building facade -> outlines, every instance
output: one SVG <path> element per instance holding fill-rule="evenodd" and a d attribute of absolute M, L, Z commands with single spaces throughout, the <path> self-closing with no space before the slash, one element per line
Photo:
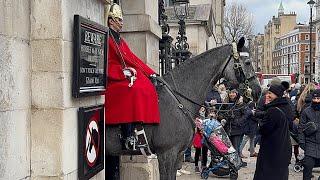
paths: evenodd
<path fill-rule="evenodd" d="M 278 10 L 278 16 L 273 16 L 272 18 L 265 27 L 264 34 L 264 53 L 262 65 L 262 72 L 265 73 L 272 73 L 272 53 L 279 38 L 281 36 L 287 33 L 292 30 L 293 30 L 296 25 L 296 14 L 293 12 L 286 14 L 284 13 L 284 9 L 281 1 L 281 3 Z"/>
<path fill-rule="evenodd" d="M 264 53 L 264 34 L 259 34 L 255 35 L 253 40 L 252 51 L 253 59 L 252 59 L 255 72 L 261 72 L 262 68 L 262 65 Z"/>
<path fill-rule="evenodd" d="M 279 37 L 278 41 L 274 50 L 273 49 L 272 68 L 272 73 L 281 74 L 295 74 L 299 82 L 303 83 L 310 82 L 310 78 L 308 76 L 310 72 L 310 49 L 309 45 L 310 41 L 309 26 L 307 25 L 298 24 L 295 29 L 282 36 Z M 312 65 L 313 63 L 312 70 L 313 74 L 315 70 L 315 65 L 314 61 L 315 57 L 315 31 L 312 34 Z"/>
<path fill-rule="evenodd" d="M 200 0 L 202 1 L 194 0 L 190 0 L 189 11 L 189 15 L 186 19 L 186 35 L 188 38 L 189 49 L 193 56 L 201 53 L 209 49 L 222 45 L 224 37 L 223 30 L 223 21 L 225 4 L 225 0 Z M 166 0 L 166 13 L 168 16 L 168 23 L 170 27 L 170 36 L 174 38 L 173 44 L 175 43 L 179 28 L 177 19 L 175 16 L 172 0 Z"/>
<path fill-rule="evenodd" d="M 315 26 L 316 36 L 316 46 L 315 63 L 315 71 L 314 78 L 316 82 L 320 82 L 320 0 L 317 0 L 315 6 L 316 13 L 315 11 L 316 16 L 314 17 L 316 17 L 313 24 Z"/>

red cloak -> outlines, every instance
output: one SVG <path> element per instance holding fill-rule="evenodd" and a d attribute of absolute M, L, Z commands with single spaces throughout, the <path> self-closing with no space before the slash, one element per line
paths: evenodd
<path fill-rule="evenodd" d="M 105 123 L 109 125 L 114 124 L 137 122 L 142 122 L 146 124 L 159 123 L 160 121 L 160 117 L 157 92 L 154 86 L 149 79 L 149 75 L 156 73 L 150 68 L 130 50 L 126 42 L 121 38 L 120 42 L 118 45 L 111 36 L 109 39 L 108 64 L 107 88 L 105 96 L 105 103 L 106 107 L 105 112 Z M 136 79 L 132 87 L 128 87 L 129 81 L 124 75 L 122 70 L 123 68 L 122 61 L 117 48 L 119 48 L 120 52 L 127 67 L 133 67 L 137 72 Z"/>

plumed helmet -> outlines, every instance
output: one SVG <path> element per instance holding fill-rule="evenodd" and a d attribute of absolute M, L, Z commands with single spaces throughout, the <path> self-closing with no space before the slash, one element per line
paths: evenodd
<path fill-rule="evenodd" d="M 110 8 L 109 17 L 114 18 L 118 18 L 122 20 L 123 20 L 123 17 L 121 8 L 118 4 L 114 3 L 113 3 Z"/>

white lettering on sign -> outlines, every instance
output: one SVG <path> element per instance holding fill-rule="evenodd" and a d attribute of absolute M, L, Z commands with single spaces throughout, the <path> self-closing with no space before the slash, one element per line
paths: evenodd
<path fill-rule="evenodd" d="M 96 77 L 86 77 L 86 84 L 98 84 L 100 81 L 100 79 Z"/>
<path fill-rule="evenodd" d="M 99 34 L 94 33 L 89 31 L 85 31 L 85 38 L 84 42 L 90 44 L 98 46 L 101 46 L 103 37 Z"/>

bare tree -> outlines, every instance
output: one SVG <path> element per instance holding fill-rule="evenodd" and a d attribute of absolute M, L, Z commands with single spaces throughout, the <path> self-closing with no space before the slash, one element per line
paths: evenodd
<path fill-rule="evenodd" d="M 231 4 L 227 5 L 225 13 L 224 24 L 224 31 L 226 39 L 227 42 L 230 43 L 234 41 L 238 41 L 241 37 L 248 37 L 253 34 L 253 18 L 251 13 L 249 13 L 245 6 L 241 4 L 237 4 L 234 0 Z"/>

